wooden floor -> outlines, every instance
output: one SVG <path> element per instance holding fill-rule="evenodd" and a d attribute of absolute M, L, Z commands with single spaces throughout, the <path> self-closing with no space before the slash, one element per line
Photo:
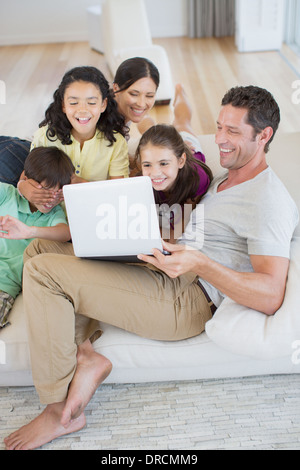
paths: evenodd
<path fill-rule="evenodd" d="M 193 110 L 193 126 L 196 133 L 201 134 L 214 133 L 216 120 L 220 107 L 220 102 L 225 92 L 232 86 L 253 84 L 265 87 L 273 93 L 281 108 L 282 116 L 281 132 L 289 132 L 300 131 L 300 105 L 292 103 L 293 83 L 300 79 L 300 59 L 285 45 L 280 52 L 247 53 L 243 54 L 237 52 L 232 37 L 219 39 L 213 38 L 198 39 L 182 38 L 156 39 L 152 42 L 163 46 L 167 51 L 171 66 L 174 84 L 179 82 L 183 83 L 191 102 Z M 30 139 L 44 115 L 44 111 L 52 99 L 52 95 L 66 70 L 78 65 L 94 65 L 101 69 L 108 79 L 112 80 L 104 56 L 90 49 L 89 43 L 79 43 L 49 44 L 0 47 L 0 80 L 4 81 L 6 86 L 6 104 L 0 104 L 0 135 L 15 135 Z M 152 110 L 153 117 L 160 122 L 171 122 L 173 117 L 172 106 L 159 106 Z"/>

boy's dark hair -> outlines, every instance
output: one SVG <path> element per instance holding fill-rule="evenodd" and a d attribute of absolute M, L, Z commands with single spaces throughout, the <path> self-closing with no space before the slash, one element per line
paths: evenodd
<path fill-rule="evenodd" d="M 28 179 L 33 179 L 39 183 L 44 182 L 47 189 L 58 187 L 61 188 L 65 185 L 70 183 L 75 170 L 70 158 L 63 151 L 56 147 L 35 147 L 29 154 L 25 161 L 24 169 L 25 175 Z"/>
<path fill-rule="evenodd" d="M 99 90 L 102 96 L 103 101 L 107 98 L 107 106 L 105 110 L 101 115 L 96 126 L 98 130 L 102 132 L 110 143 L 110 147 L 116 140 L 114 133 L 119 133 L 124 136 L 128 133 L 128 129 L 125 124 L 125 117 L 119 113 L 113 94 L 108 82 L 101 71 L 95 67 L 89 66 L 78 66 L 65 73 L 58 88 L 54 93 L 53 97 L 54 99 L 45 112 L 45 119 L 38 125 L 41 127 L 48 125 L 47 137 L 50 141 L 54 141 L 58 138 L 64 145 L 68 145 L 72 144 L 71 135 L 72 126 L 62 109 L 65 92 L 70 84 L 81 81 L 94 84 Z"/>
<path fill-rule="evenodd" d="M 269 141 L 265 146 L 265 153 L 269 152 L 269 146 L 273 139 L 280 123 L 280 109 L 272 94 L 265 89 L 255 86 L 244 86 L 246 87 L 239 86 L 230 89 L 223 98 L 222 103 L 222 107 L 229 104 L 235 107 L 248 109 L 248 114 L 247 118 L 248 124 L 252 126 L 254 130 L 254 137 L 261 132 L 267 127 L 271 127 L 273 130 L 273 134 Z"/>

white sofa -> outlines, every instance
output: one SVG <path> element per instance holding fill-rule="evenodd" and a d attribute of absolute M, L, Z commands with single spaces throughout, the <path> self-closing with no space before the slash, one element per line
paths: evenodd
<path fill-rule="evenodd" d="M 113 364 L 113 370 L 106 383 L 128 383 L 249 376 L 271 374 L 290 374 L 300 373 L 300 228 L 298 225 L 292 244 L 292 253 L 285 302 L 273 318 L 242 307 L 229 299 L 225 300 L 206 327 L 206 331 L 197 337 L 178 342 L 161 342 L 145 339 L 108 325 L 101 324 L 104 334 L 95 344 L 95 349 L 109 358 Z M 25 386 L 33 384 L 32 380 L 25 322 L 22 305 L 22 294 L 17 299 L 11 314 L 11 325 L 0 332 L 0 386 Z M 276 135 L 268 157 L 269 163 L 284 182 L 295 200 L 300 211 L 300 186 L 299 182 L 300 170 L 300 133 Z M 200 139 L 209 164 L 214 172 L 219 171 L 218 152 L 213 136 L 202 136 Z"/>

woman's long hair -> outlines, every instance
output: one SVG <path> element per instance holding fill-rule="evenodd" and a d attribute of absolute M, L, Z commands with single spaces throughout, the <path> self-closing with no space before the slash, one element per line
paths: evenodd
<path fill-rule="evenodd" d="M 183 167 L 179 169 L 177 177 L 169 193 L 168 199 L 161 191 L 154 190 L 155 202 L 158 204 L 167 203 L 170 207 L 173 204 L 183 204 L 189 199 L 194 200 L 200 183 L 200 177 L 196 166 L 201 166 L 207 174 L 211 182 L 213 176 L 209 167 L 204 163 L 195 158 L 191 150 L 183 140 L 181 136 L 173 125 L 160 124 L 152 127 L 143 134 L 136 152 L 135 159 L 137 165 L 140 169 L 140 154 L 143 147 L 150 143 L 151 144 L 158 147 L 165 147 L 171 150 L 179 160 L 185 152 L 186 156 L 186 161 Z"/>
<path fill-rule="evenodd" d="M 127 89 L 140 79 L 148 77 L 152 79 L 158 89 L 160 81 L 160 77 L 159 72 L 156 66 L 149 60 L 145 58 L 141 57 L 133 57 L 122 62 L 118 68 L 115 75 L 114 83 L 118 85 L 119 89 L 116 93 L 122 92 Z"/>
<path fill-rule="evenodd" d="M 63 102 L 66 89 L 72 83 L 81 81 L 94 84 L 100 91 L 103 101 L 107 98 L 107 106 L 105 111 L 101 115 L 98 121 L 96 128 L 104 134 L 106 138 L 110 143 L 110 147 L 116 140 L 115 133 L 120 133 L 125 137 L 128 131 L 126 126 L 124 117 L 119 113 L 116 102 L 110 89 L 109 84 L 101 71 L 94 67 L 90 66 L 83 66 L 73 68 L 65 74 L 58 88 L 54 93 L 53 97 L 54 99 L 45 112 L 45 119 L 39 125 L 39 127 L 48 126 L 47 137 L 50 141 L 54 141 L 58 139 L 65 145 L 69 145 L 72 143 L 71 136 L 72 125 L 63 111 Z"/>

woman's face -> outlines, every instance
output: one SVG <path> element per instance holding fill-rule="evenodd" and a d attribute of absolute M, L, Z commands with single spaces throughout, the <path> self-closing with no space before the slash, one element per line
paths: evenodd
<path fill-rule="evenodd" d="M 125 122 L 131 121 L 135 123 L 139 123 L 151 109 L 154 105 L 157 88 L 151 77 L 146 77 L 138 80 L 126 90 L 118 92 L 119 86 L 114 82 L 113 88 L 119 111 L 125 118 Z"/>

